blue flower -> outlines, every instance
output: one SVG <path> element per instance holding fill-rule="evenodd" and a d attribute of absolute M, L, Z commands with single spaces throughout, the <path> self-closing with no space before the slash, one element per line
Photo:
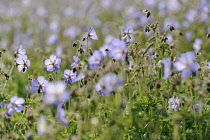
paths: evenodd
<path fill-rule="evenodd" d="M 1 103 L 0 101 L 0 107 L 4 107 L 6 102 L 5 98 Z"/>
<path fill-rule="evenodd" d="M 48 84 L 48 81 L 44 79 L 46 78 L 42 77 L 44 76 L 40 76 L 36 79 L 38 80 L 34 79 L 32 80 L 30 84 L 31 84 L 32 88 L 31 88 L 30 92 L 37 92 L 38 90 L 38 93 L 43 92 L 44 92 L 45 89 Z"/>
<path fill-rule="evenodd" d="M 64 82 L 60 81 L 56 82 L 49 82 L 47 88 L 46 86 L 44 97 L 44 101 L 49 104 L 53 104 L 57 106 L 58 105 L 64 103 L 68 101 L 70 96 L 69 92 L 66 89 L 66 84 Z"/>
<path fill-rule="evenodd" d="M 98 91 L 99 92 L 101 96 L 103 96 L 107 94 L 111 94 L 114 93 L 115 89 L 120 86 L 123 82 L 123 79 L 122 78 L 117 76 L 117 75 L 113 73 L 110 73 L 106 74 L 103 78 L 102 77 L 96 85 L 95 87 L 97 92 Z"/>
<path fill-rule="evenodd" d="M 111 43 L 111 47 L 110 45 L 109 50 L 111 54 L 111 55 L 115 60 L 119 60 L 123 59 L 127 56 L 128 50 L 128 48 L 125 42 L 120 40 L 117 38 L 115 38 Z"/>
<path fill-rule="evenodd" d="M 19 56 L 18 57 L 22 55 L 26 55 L 26 50 L 22 48 L 24 46 L 22 44 L 20 45 L 19 46 L 16 50 L 15 52 L 15 56 Z"/>
<path fill-rule="evenodd" d="M 199 109 L 200 104 L 199 106 L 199 104 L 194 104 L 193 107 L 194 108 L 196 113 L 198 113 Z"/>
<path fill-rule="evenodd" d="M 77 72 L 72 71 L 74 70 L 68 70 L 67 68 L 64 72 L 64 74 L 62 78 L 66 81 L 66 83 L 70 84 L 71 83 L 78 81 L 84 78 L 86 76 L 82 73 L 81 73 L 77 76 L 76 77 L 77 73 Z"/>
<path fill-rule="evenodd" d="M 80 60 L 78 57 L 78 53 L 77 55 L 73 56 L 74 61 L 71 65 L 72 68 L 75 68 L 79 66 Z"/>
<path fill-rule="evenodd" d="M 66 114 L 65 110 L 62 108 L 61 108 L 60 104 L 57 108 L 57 115 L 58 119 L 62 125 L 67 125 L 68 124 L 68 120 L 65 118 Z"/>
<path fill-rule="evenodd" d="M 23 105 L 22 104 L 26 101 L 22 98 L 20 98 L 16 96 L 14 96 L 10 99 L 10 103 L 7 105 L 8 113 L 7 112 L 8 116 L 11 116 L 14 112 L 16 109 L 16 112 L 21 112 L 23 109 Z"/>
<path fill-rule="evenodd" d="M 111 50 L 110 46 L 111 47 L 113 46 L 110 44 L 106 44 L 99 48 L 99 49 L 102 53 L 104 57 L 111 57 L 111 54 L 109 50 Z"/>
<path fill-rule="evenodd" d="M 202 40 L 203 39 L 197 38 L 196 38 L 193 45 L 194 50 L 198 52 L 201 48 Z"/>
<path fill-rule="evenodd" d="M 102 65 L 104 61 L 104 57 L 101 51 L 97 50 L 96 49 L 93 53 L 93 54 L 88 60 L 89 65 L 90 63 L 90 68 L 93 69 L 94 69 Z"/>
<path fill-rule="evenodd" d="M 91 27 L 89 27 L 87 33 L 86 32 L 84 39 L 83 37 L 83 41 L 84 41 L 89 38 L 93 40 L 98 40 L 98 37 L 95 30 Z"/>
<path fill-rule="evenodd" d="M 46 68 L 47 71 L 58 71 L 60 69 L 61 59 L 56 57 L 55 55 L 51 55 L 50 58 L 51 59 L 47 59 L 44 61 Z"/>
<path fill-rule="evenodd" d="M 171 62 L 170 58 L 165 58 L 163 59 L 164 69 L 163 67 L 164 73 L 164 78 L 165 80 L 169 78 L 168 77 L 172 74 L 171 69 Z"/>
<path fill-rule="evenodd" d="M 174 63 L 173 67 L 174 65 L 174 69 L 181 72 L 181 76 L 184 77 L 188 77 L 192 71 L 193 73 L 195 72 L 199 69 L 200 65 L 196 62 L 195 61 L 196 57 L 195 59 L 195 56 L 193 52 L 186 52 L 188 53 L 183 53 L 179 55 L 178 60 Z"/>
<path fill-rule="evenodd" d="M 131 38 L 132 40 L 133 29 L 131 28 L 125 28 L 123 32 L 122 33 L 122 39 L 126 41 L 126 42 L 130 42 Z"/>
<path fill-rule="evenodd" d="M 181 102 L 179 98 L 178 100 L 178 97 L 174 98 L 174 95 L 173 97 L 169 99 L 168 104 L 169 102 L 169 107 L 168 105 L 169 110 L 173 110 L 178 111 L 179 110 L 179 106 Z"/>
<path fill-rule="evenodd" d="M 41 115 L 39 119 L 39 121 L 37 127 L 38 127 L 37 132 L 38 130 L 38 136 L 39 136 L 43 135 L 44 131 L 45 133 L 47 129 L 47 123 L 44 115 Z"/>
<path fill-rule="evenodd" d="M 21 72 L 25 73 L 30 65 L 30 60 L 28 60 L 26 55 L 20 55 L 16 60 L 17 68 L 19 72 Z"/>

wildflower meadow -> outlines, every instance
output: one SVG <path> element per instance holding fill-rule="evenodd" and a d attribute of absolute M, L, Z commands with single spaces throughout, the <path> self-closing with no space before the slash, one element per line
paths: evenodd
<path fill-rule="evenodd" d="M 113 140 L 210 140 L 210 0 L 204 0 L 80 0 L 76 1 L 70 0 L 1 0 L 0 9 L 0 139 L 5 140 Z"/>

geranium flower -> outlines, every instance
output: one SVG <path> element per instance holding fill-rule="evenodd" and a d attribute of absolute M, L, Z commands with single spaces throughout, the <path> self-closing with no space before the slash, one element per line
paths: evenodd
<path fill-rule="evenodd" d="M 89 38 L 93 40 L 98 40 L 98 37 L 95 30 L 91 27 L 89 27 L 87 32 L 86 33 L 84 39 L 83 37 L 83 41 L 84 41 Z"/>
<path fill-rule="evenodd" d="M 15 56 L 21 57 L 19 56 L 23 55 L 26 55 L 26 51 L 27 50 L 23 49 L 23 45 L 21 45 L 23 44 L 19 45 L 19 48 L 18 46 L 15 52 Z"/>
<path fill-rule="evenodd" d="M 44 101 L 49 104 L 53 104 L 57 106 L 58 105 L 64 103 L 68 101 L 70 96 L 69 92 L 66 89 L 66 84 L 64 82 L 60 81 L 56 82 L 49 82 L 47 88 L 46 86 L 44 97 Z"/>
<path fill-rule="evenodd" d="M 110 73 L 106 74 L 103 78 L 102 77 L 96 85 L 95 87 L 97 92 L 98 91 L 99 92 L 101 96 L 103 96 L 107 94 L 111 94 L 114 93 L 115 89 L 123 83 L 123 79 L 122 78 L 117 76 L 117 75 L 113 73 Z"/>
<path fill-rule="evenodd" d="M 169 99 L 168 104 L 169 102 L 169 107 L 168 105 L 169 110 L 173 110 L 178 111 L 179 109 L 180 101 L 181 100 L 177 98 L 179 97 L 174 98 L 174 95 L 173 97 Z"/>
<path fill-rule="evenodd" d="M 19 72 L 21 72 L 25 73 L 30 65 L 30 60 L 28 60 L 26 55 L 20 55 L 16 60 L 17 68 Z"/>
<path fill-rule="evenodd" d="M 23 105 L 22 104 L 26 101 L 22 98 L 20 98 L 16 96 L 14 96 L 10 99 L 10 103 L 7 105 L 8 113 L 7 112 L 8 116 L 10 116 L 15 112 L 13 111 L 20 112 L 23 110 Z"/>
<path fill-rule="evenodd" d="M 77 72 L 72 71 L 74 70 L 69 70 L 67 68 L 64 72 L 64 74 L 62 78 L 64 78 L 65 81 L 67 81 L 65 82 L 69 84 L 80 80 L 86 76 L 82 73 L 81 73 L 77 76 L 76 77 L 77 73 Z"/>
<path fill-rule="evenodd" d="M 195 61 L 195 56 L 193 52 L 186 52 L 188 53 L 183 53 L 179 55 L 178 60 L 174 63 L 173 67 L 174 65 L 174 69 L 181 72 L 182 77 L 186 77 L 190 75 L 191 72 L 195 72 L 199 69 L 200 65 L 196 62 Z"/>
<path fill-rule="evenodd" d="M 58 71 L 60 69 L 61 59 L 56 57 L 55 55 L 51 55 L 50 58 L 51 59 L 47 59 L 44 61 L 46 68 L 47 71 Z"/>
<path fill-rule="evenodd" d="M 90 68 L 93 69 L 94 69 L 102 65 L 104 61 L 104 57 L 101 51 L 97 50 L 95 51 L 94 51 L 92 56 L 88 59 L 88 63 L 90 64 Z"/>
<path fill-rule="evenodd" d="M 46 78 L 42 77 L 44 76 L 40 76 L 36 79 L 38 80 L 34 79 L 32 80 L 30 84 L 31 84 L 32 88 L 31 88 L 30 92 L 37 92 L 38 90 L 38 93 L 43 92 L 44 92 L 45 89 L 48 84 L 48 81 L 44 79 Z"/>
<path fill-rule="evenodd" d="M 170 58 L 163 58 L 163 62 L 164 66 L 163 71 L 164 69 L 164 78 L 165 80 L 169 78 L 168 77 L 172 74 L 171 69 L 171 62 Z"/>
<path fill-rule="evenodd" d="M 73 56 L 74 61 L 71 65 L 72 68 L 75 68 L 79 66 L 80 60 L 78 57 L 78 53 L 77 55 Z"/>
<path fill-rule="evenodd" d="M 126 42 L 130 42 L 131 38 L 132 40 L 133 29 L 131 28 L 125 28 L 123 32 L 122 33 L 122 39 L 126 41 Z"/>

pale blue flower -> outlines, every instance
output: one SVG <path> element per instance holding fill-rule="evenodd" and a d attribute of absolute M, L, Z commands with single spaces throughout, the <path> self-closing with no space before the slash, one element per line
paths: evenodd
<path fill-rule="evenodd" d="M 17 47 L 15 54 L 15 55 L 19 56 L 18 57 L 22 55 L 26 55 L 26 51 L 27 50 L 23 49 L 23 45 L 22 44 L 18 46 L 20 47 Z"/>
<path fill-rule="evenodd" d="M 65 118 L 66 114 L 65 110 L 62 108 L 60 107 L 62 106 L 58 106 L 57 109 L 57 115 L 58 119 L 62 125 L 68 125 L 68 120 Z"/>
<path fill-rule="evenodd" d="M 181 102 L 180 98 L 179 100 L 177 96 L 175 99 L 174 95 L 173 97 L 169 99 L 168 104 L 169 102 L 169 107 L 168 105 L 169 110 L 173 110 L 178 111 L 179 109 L 179 107 Z"/>
<path fill-rule="evenodd" d="M 21 72 L 25 73 L 30 65 L 30 60 L 28 60 L 26 55 L 20 55 L 16 60 L 17 68 L 19 72 Z"/>
<path fill-rule="evenodd" d="M 66 89 L 66 84 L 64 82 L 60 81 L 56 82 L 49 82 L 48 85 L 45 90 L 44 97 L 44 101 L 49 104 L 53 104 L 57 106 L 58 105 L 64 103 L 68 101 L 70 96 L 69 92 Z"/>
<path fill-rule="evenodd" d="M 84 38 L 82 39 L 85 40 L 89 38 L 93 40 L 98 40 L 98 37 L 95 30 L 91 27 L 89 27 L 87 33 L 86 33 Z"/>
<path fill-rule="evenodd" d="M 7 105 L 8 113 L 7 112 L 8 116 L 10 116 L 15 112 L 13 111 L 20 112 L 23 110 L 23 105 L 21 104 L 24 104 L 25 100 L 22 98 L 16 97 L 18 96 L 14 96 L 10 99 L 10 103 Z"/>
<path fill-rule="evenodd" d="M 195 61 L 196 57 L 195 59 L 195 54 L 192 52 L 186 52 L 188 53 L 183 53 L 179 55 L 178 60 L 174 63 L 173 67 L 174 65 L 174 69 L 181 72 L 181 76 L 184 77 L 188 77 L 192 71 L 194 73 L 199 69 L 200 65 L 196 62 Z"/>
<path fill-rule="evenodd" d="M 46 80 L 45 79 L 43 76 L 39 76 L 36 81 L 36 79 L 31 80 L 30 85 L 31 83 L 32 88 L 31 88 L 30 92 L 36 92 L 41 93 L 39 92 L 44 92 L 45 89 L 48 85 L 48 81 Z"/>
<path fill-rule="evenodd" d="M 47 59 L 44 61 L 46 68 L 47 71 L 58 71 L 60 69 L 61 59 L 56 57 L 55 55 L 51 55 L 50 58 L 51 59 Z"/>
<path fill-rule="evenodd" d="M 74 55 L 76 56 L 73 56 L 74 61 L 71 65 L 72 68 L 75 68 L 79 66 L 80 60 L 78 56 L 78 54 Z"/>
<path fill-rule="evenodd" d="M 164 71 L 164 78 L 165 80 L 169 78 L 168 77 L 172 74 L 171 70 L 171 66 L 172 64 L 170 58 L 165 58 L 163 59 L 164 69 L 163 67 Z"/>
<path fill-rule="evenodd" d="M 88 62 L 90 66 L 91 69 L 94 69 L 100 66 L 104 63 L 104 57 L 101 51 L 97 50 L 95 50 L 92 55 L 88 60 Z"/>
<path fill-rule="evenodd" d="M 41 115 L 39 119 L 37 127 L 39 128 L 37 129 L 38 133 L 39 136 L 43 135 L 44 131 L 45 133 L 47 129 L 47 123 L 44 115 Z"/>
<path fill-rule="evenodd" d="M 86 76 L 82 73 L 80 73 L 77 77 L 77 72 L 72 71 L 74 70 L 68 70 L 67 68 L 64 72 L 64 74 L 62 78 L 66 81 L 66 83 L 70 84 L 71 83 L 78 81 L 84 78 Z"/>

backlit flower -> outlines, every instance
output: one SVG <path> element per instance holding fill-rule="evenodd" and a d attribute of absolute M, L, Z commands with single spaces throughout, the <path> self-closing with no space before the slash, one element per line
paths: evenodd
<path fill-rule="evenodd" d="M 44 61 L 46 68 L 47 71 L 58 71 L 60 69 L 61 59 L 56 57 L 55 55 L 51 55 L 50 58 L 51 59 L 47 59 Z"/>
<path fill-rule="evenodd" d="M 16 60 L 17 68 L 19 72 L 21 72 L 25 73 L 30 65 L 30 60 L 28 60 L 26 55 L 20 55 Z"/>

